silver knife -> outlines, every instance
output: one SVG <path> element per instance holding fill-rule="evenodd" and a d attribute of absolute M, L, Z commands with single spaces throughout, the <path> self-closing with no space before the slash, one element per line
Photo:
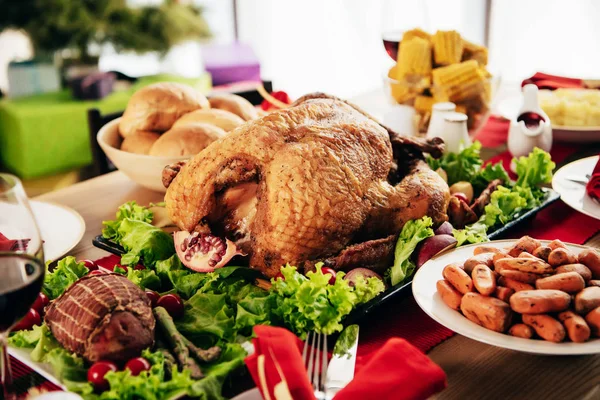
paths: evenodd
<path fill-rule="evenodd" d="M 574 175 L 570 175 L 565 177 L 566 180 L 570 181 L 584 185 L 588 185 L 586 184 L 588 183 L 590 178 L 589 175 L 585 175 L 587 176 L 585 177 Z"/>
<path fill-rule="evenodd" d="M 325 384 L 326 399 L 331 399 L 335 394 L 346 386 L 353 379 L 355 366 L 359 334 L 359 325 L 350 325 L 341 333 L 334 347 L 332 358 L 328 366 Z"/>

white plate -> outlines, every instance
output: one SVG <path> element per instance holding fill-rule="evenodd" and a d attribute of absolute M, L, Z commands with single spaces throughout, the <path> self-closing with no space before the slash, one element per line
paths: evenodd
<path fill-rule="evenodd" d="M 560 142 L 581 143 L 591 143 L 600 141 L 600 126 L 575 126 L 571 127 L 552 124 L 553 134 L 553 139 Z M 521 95 L 516 95 L 514 96 L 506 97 L 498 103 L 496 110 L 499 115 L 506 119 L 511 120 L 516 117 L 522 102 Z"/>
<path fill-rule="evenodd" d="M 561 200 L 574 209 L 584 214 L 600 220 L 600 204 L 587 195 L 584 184 L 569 181 L 566 177 L 575 176 L 585 178 L 586 174 L 591 174 L 598 160 L 599 156 L 593 156 L 587 158 L 581 159 L 568 164 L 559 169 L 553 176 L 552 185 L 553 189 L 561 195 Z"/>
<path fill-rule="evenodd" d="M 424 264 L 415 274 L 412 284 L 413 295 L 421 308 L 432 318 L 441 324 L 457 333 L 474 340 L 484 343 L 503 348 L 529 353 L 552 355 L 579 355 L 600 353 L 600 339 L 596 339 L 583 343 L 566 342 L 562 343 L 555 343 L 542 340 L 518 338 L 486 329 L 472 322 L 456 311 L 447 306 L 442 300 L 436 289 L 436 281 L 443 279 L 442 271 L 445 266 L 454 262 L 463 262 L 473 255 L 473 249 L 479 245 L 476 244 L 457 248 L 435 257 Z M 498 248 L 510 247 L 517 240 L 501 240 L 489 242 L 485 244 Z M 569 249 L 576 254 L 583 250 L 583 246 L 568 244 Z"/>
<path fill-rule="evenodd" d="M 15 358 L 36 372 L 49 381 L 58 386 L 62 389 L 66 390 L 65 386 L 54 376 L 52 368 L 49 364 L 45 363 L 38 363 L 31 360 L 30 354 L 33 349 L 25 348 L 15 348 L 8 346 L 8 353 Z"/>
<path fill-rule="evenodd" d="M 81 215 L 74 210 L 65 206 L 50 203 L 35 201 L 30 201 L 31 207 L 39 227 L 41 236 L 44 241 L 44 254 L 46 261 L 51 260 L 55 260 L 64 255 L 76 246 L 82 238 L 85 232 L 85 223 Z"/>

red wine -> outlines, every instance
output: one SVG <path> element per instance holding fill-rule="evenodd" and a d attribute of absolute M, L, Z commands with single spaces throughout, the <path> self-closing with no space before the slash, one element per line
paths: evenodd
<path fill-rule="evenodd" d="M 0 300 L 0 332 L 4 332 L 9 329 L 25 315 L 35 300 L 41 288 L 44 276 L 45 268 L 40 260 L 25 254 L 5 253 L 0 253 Z"/>
<path fill-rule="evenodd" d="M 528 112 L 521 114 L 517 119 L 518 122 L 523 121 L 525 122 L 525 126 L 529 129 L 535 129 L 540 125 L 541 121 L 545 121 L 543 117 L 540 115 L 536 113 L 531 112 Z"/>
<path fill-rule="evenodd" d="M 383 34 L 383 41 L 384 47 L 388 55 L 395 61 L 397 61 L 398 52 L 400 43 L 402 36 L 402 32 L 388 32 Z"/>

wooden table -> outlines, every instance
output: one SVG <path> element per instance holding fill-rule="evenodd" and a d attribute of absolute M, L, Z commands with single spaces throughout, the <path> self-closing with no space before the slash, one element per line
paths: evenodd
<path fill-rule="evenodd" d="M 556 357 L 531 355 L 497 348 L 457 335 L 433 349 L 428 355 L 446 371 L 449 381 L 448 388 L 436 398 L 444 399 L 600 399 L 600 356 Z M 92 238 L 100 233 L 102 220 L 113 219 L 118 206 L 130 200 L 135 200 L 141 204 L 162 201 L 162 194 L 150 191 L 137 185 L 120 172 L 114 172 L 58 191 L 39 196 L 36 200 L 53 202 L 72 207 L 82 215 L 86 223 L 86 231 L 82 240 L 70 253 L 80 259 L 97 259 L 107 254 L 103 251 L 92 246 Z M 596 237 L 589 244 L 600 247 L 600 237 Z"/>

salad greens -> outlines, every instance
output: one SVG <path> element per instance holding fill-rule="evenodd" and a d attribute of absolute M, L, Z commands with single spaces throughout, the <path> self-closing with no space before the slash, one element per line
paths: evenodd
<path fill-rule="evenodd" d="M 432 227 L 433 222 L 430 217 L 426 216 L 420 219 L 408 221 L 404 226 L 399 236 L 395 249 L 394 265 L 386 272 L 392 286 L 402 283 L 407 277 L 411 277 L 416 267 L 410 258 L 418 244 L 423 240 L 434 235 Z"/>
<path fill-rule="evenodd" d="M 102 223 L 104 227 L 102 231 L 103 237 L 114 241 L 118 243 L 120 241 L 120 237 L 118 230 L 121 222 L 126 219 L 130 219 L 136 221 L 151 223 L 154 217 L 152 211 L 147 207 L 139 205 L 134 201 L 130 201 L 120 206 L 117 211 L 116 216 L 116 220 L 104 221 Z"/>
<path fill-rule="evenodd" d="M 84 263 L 76 261 L 75 257 L 69 256 L 58 261 L 56 267 L 50 272 L 48 268 L 49 262 L 46 266 L 46 271 L 42 288 L 42 292 L 52 300 L 59 296 L 70 286 L 89 272 Z"/>
<path fill-rule="evenodd" d="M 474 142 L 472 145 L 463 149 L 459 153 L 447 152 L 439 159 L 435 159 L 430 156 L 427 157 L 427 161 L 431 169 L 435 170 L 441 168 L 445 171 L 448 177 L 448 186 L 460 181 L 465 181 L 472 182 L 480 173 L 483 162 L 480 156 L 481 142 Z"/>

